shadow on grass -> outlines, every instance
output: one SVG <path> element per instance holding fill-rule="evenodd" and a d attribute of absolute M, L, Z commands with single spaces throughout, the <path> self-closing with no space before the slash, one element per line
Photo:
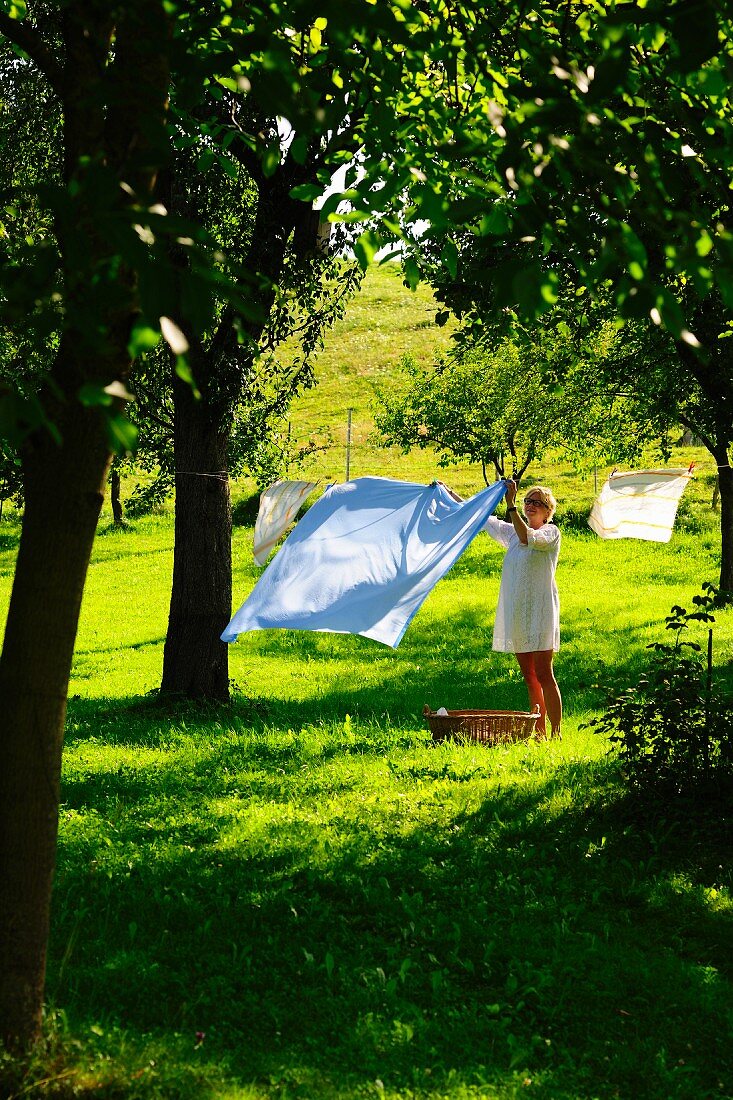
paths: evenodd
<path fill-rule="evenodd" d="M 65 814 L 56 891 L 50 993 L 82 1031 L 101 1019 L 136 1035 L 190 1036 L 191 1065 L 216 1064 L 239 1081 L 259 1084 L 258 1095 L 325 1097 L 369 1096 L 379 1079 L 390 1096 L 509 1096 L 527 1080 L 544 1097 L 692 1097 L 728 1095 L 733 1075 L 730 1010 L 733 936 L 721 888 L 729 885 L 730 817 L 658 811 L 652 819 L 622 797 L 609 763 L 573 761 L 539 775 L 528 751 L 525 784 L 502 785 L 502 770 L 528 749 L 501 750 L 477 765 L 471 751 L 396 740 L 344 747 L 291 734 L 238 736 L 211 720 L 207 741 L 195 737 L 195 750 L 142 764 L 73 773 L 64 783 Z M 197 1050 L 195 1032 L 207 1033 Z"/>
<path fill-rule="evenodd" d="M 0 552 L 7 551 L 16 550 L 19 544 L 20 538 L 20 527 L 18 530 L 9 532 L 0 532 Z"/>
<path fill-rule="evenodd" d="M 416 626 L 400 648 L 395 651 L 360 637 L 289 631 L 263 631 L 247 637 L 248 659 L 287 661 L 279 697 L 261 698 L 254 682 L 235 685 L 230 705 L 201 704 L 151 695 L 110 700 L 73 697 L 69 700 L 66 737 L 68 742 L 89 737 L 104 738 L 108 743 L 157 745 L 170 741 L 171 730 L 183 723 L 204 727 L 209 722 L 224 722 L 240 731 L 284 726 L 298 731 L 316 725 L 343 722 L 346 715 L 376 724 L 410 730 L 423 729 L 422 705 L 523 710 L 527 707 L 526 689 L 513 656 L 491 652 L 491 632 L 478 614 L 464 610 L 453 619 L 454 634 L 438 637 L 431 628 Z M 556 666 L 568 713 L 583 713 L 601 707 L 610 684 L 609 668 L 576 642 L 575 631 L 566 631 L 567 643 L 558 655 Z M 647 657 L 636 628 L 628 627 L 616 631 L 618 650 L 626 655 L 613 669 L 613 681 L 624 686 L 637 682 Z M 83 676 L 90 650 L 77 659 L 76 678 Z M 288 698 L 288 677 L 301 693 L 301 698 Z M 159 645 L 162 639 L 150 639 L 128 649 Z M 112 652 L 102 647 L 94 653 Z"/>

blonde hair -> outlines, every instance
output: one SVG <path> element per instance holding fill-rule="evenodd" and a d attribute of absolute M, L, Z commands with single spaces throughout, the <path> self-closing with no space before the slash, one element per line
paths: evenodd
<path fill-rule="evenodd" d="M 548 488 L 539 485 L 535 485 L 525 491 L 524 498 L 533 493 L 537 494 L 540 498 L 542 502 L 549 511 L 547 521 L 552 520 L 556 510 L 557 502 L 553 494 Z"/>

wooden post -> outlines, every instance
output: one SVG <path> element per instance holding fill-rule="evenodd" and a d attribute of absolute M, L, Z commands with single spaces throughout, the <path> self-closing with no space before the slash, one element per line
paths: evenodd
<path fill-rule="evenodd" d="M 705 724 L 703 746 L 703 760 L 706 781 L 709 778 L 710 750 L 710 730 L 711 708 L 712 682 L 713 648 L 713 629 L 709 627 L 708 634 L 705 704 Z"/>
<path fill-rule="evenodd" d="M 350 481 L 350 456 L 352 436 L 352 417 L 353 409 L 350 407 L 347 412 L 347 431 L 346 454 L 346 481 Z"/>

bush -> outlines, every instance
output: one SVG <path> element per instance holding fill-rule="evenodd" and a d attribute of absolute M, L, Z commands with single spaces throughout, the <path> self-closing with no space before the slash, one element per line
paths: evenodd
<path fill-rule="evenodd" d="M 232 506 L 232 521 L 235 526 L 255 527 L 260 505 L 260 493 L 256 492 L 251 495 L 240 499 Z M 311 500 L 304 501 L 299 508 L 295 519 L 296 523 L 312 505 L 317 498 L 313 495 Z"/>
<path fill-rule="evenodd" d="M 675 526 L 678 531 L 694 535 L 698 535 L 711 525 L 711 509 L 700 502 L 691 500 L 689 497 L 683 496 L 679 503 L 675 522 Z M 703 512 L 707 513 L 704 520 Z"/>
<path fill-rule="evenodd" d="M 167 500 L 173 491 L 173 480 L 169 473 L 162 473 L 151 482 L 146 484 L 139 484 L 132 493 L 126 503 L 125 508 L 126 514 L 132 518 L 139 518 L 146 515 L 163 510 Z"/>
<path fill-rule="evenodd" d="M 713 608 L 716 591 L 712 585 L 704 584 L 703 594 L 693 598 L 696 609 L 691 612 L 675 604 L 666 620 L 667 629 L 675 635 L 673 643 L 653 643 L 647 647 L 651 651 L 648 669 L 636 684 L 610 697 L 605 714 L 587 724 L 608 735 L 622 762 L 624 776 L 638 789 L 657 789 L 667 793 L 695 795 L 727 789 L 733 785 L 733 714 L 731 702 L 714 689 L 710 656 L 706 662 L 698 644 L 681 640 L 692 621 L 714 623 Z"/>
<path fill-rule="evenodd" d="M 563 531 L 570 530 L 584 534 L 591 534 L 592 532 L 587 520 L 591 510 L 590 506 L 585 508 L 565 507 L 556 516 L 554 521 Z"/>
<path fill-rule="evenodd" d="M 239 526 L 254 527 L 258 514 L 260 502 L 260 493 L 256 492 L 252 494 L 242 498 L 232 505 L 232 522 L 234 526 Z"/>

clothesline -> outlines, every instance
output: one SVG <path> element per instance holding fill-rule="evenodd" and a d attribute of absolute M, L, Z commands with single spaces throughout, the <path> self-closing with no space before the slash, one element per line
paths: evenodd
<path fill-rule="evenodd" d="M 231 643 L 244 631 L 268 629 L 298 629 L 359 634 L 395 648 L 428 593 L 481 530 L 507 490 L 506 482 L 500 481 L 461 503 L 440 482 L 424 485 L 369 476 L 330 486 L 293 530 L 220 637 Z M 670 539 L 680 498 L 694 473 L 689 469 L 631 471 L 611 474 L 593 505 L 588 524 L 602 539 L 637 538 L 663 543 Z M 255 539 L 255 558 L 261 565 L 316 484 L 305 482 L 277 482 L 262 494 Z"/>
<path fill-rule="evenodd" d="M 251 630 L 283 628 L 359 634 L 395 648 L 399 644 L 407 626 L 434 585 L 447 572 L 483 526 L 506 492 L 506 484 L 496 483 L 464 502 L 456 502 L 444 486 L 437 483 L 426 485 L 372 477 L 331 485 L 298 523 L 221 636 L 223 641 L 234 642 L 239 634 Z"/>

